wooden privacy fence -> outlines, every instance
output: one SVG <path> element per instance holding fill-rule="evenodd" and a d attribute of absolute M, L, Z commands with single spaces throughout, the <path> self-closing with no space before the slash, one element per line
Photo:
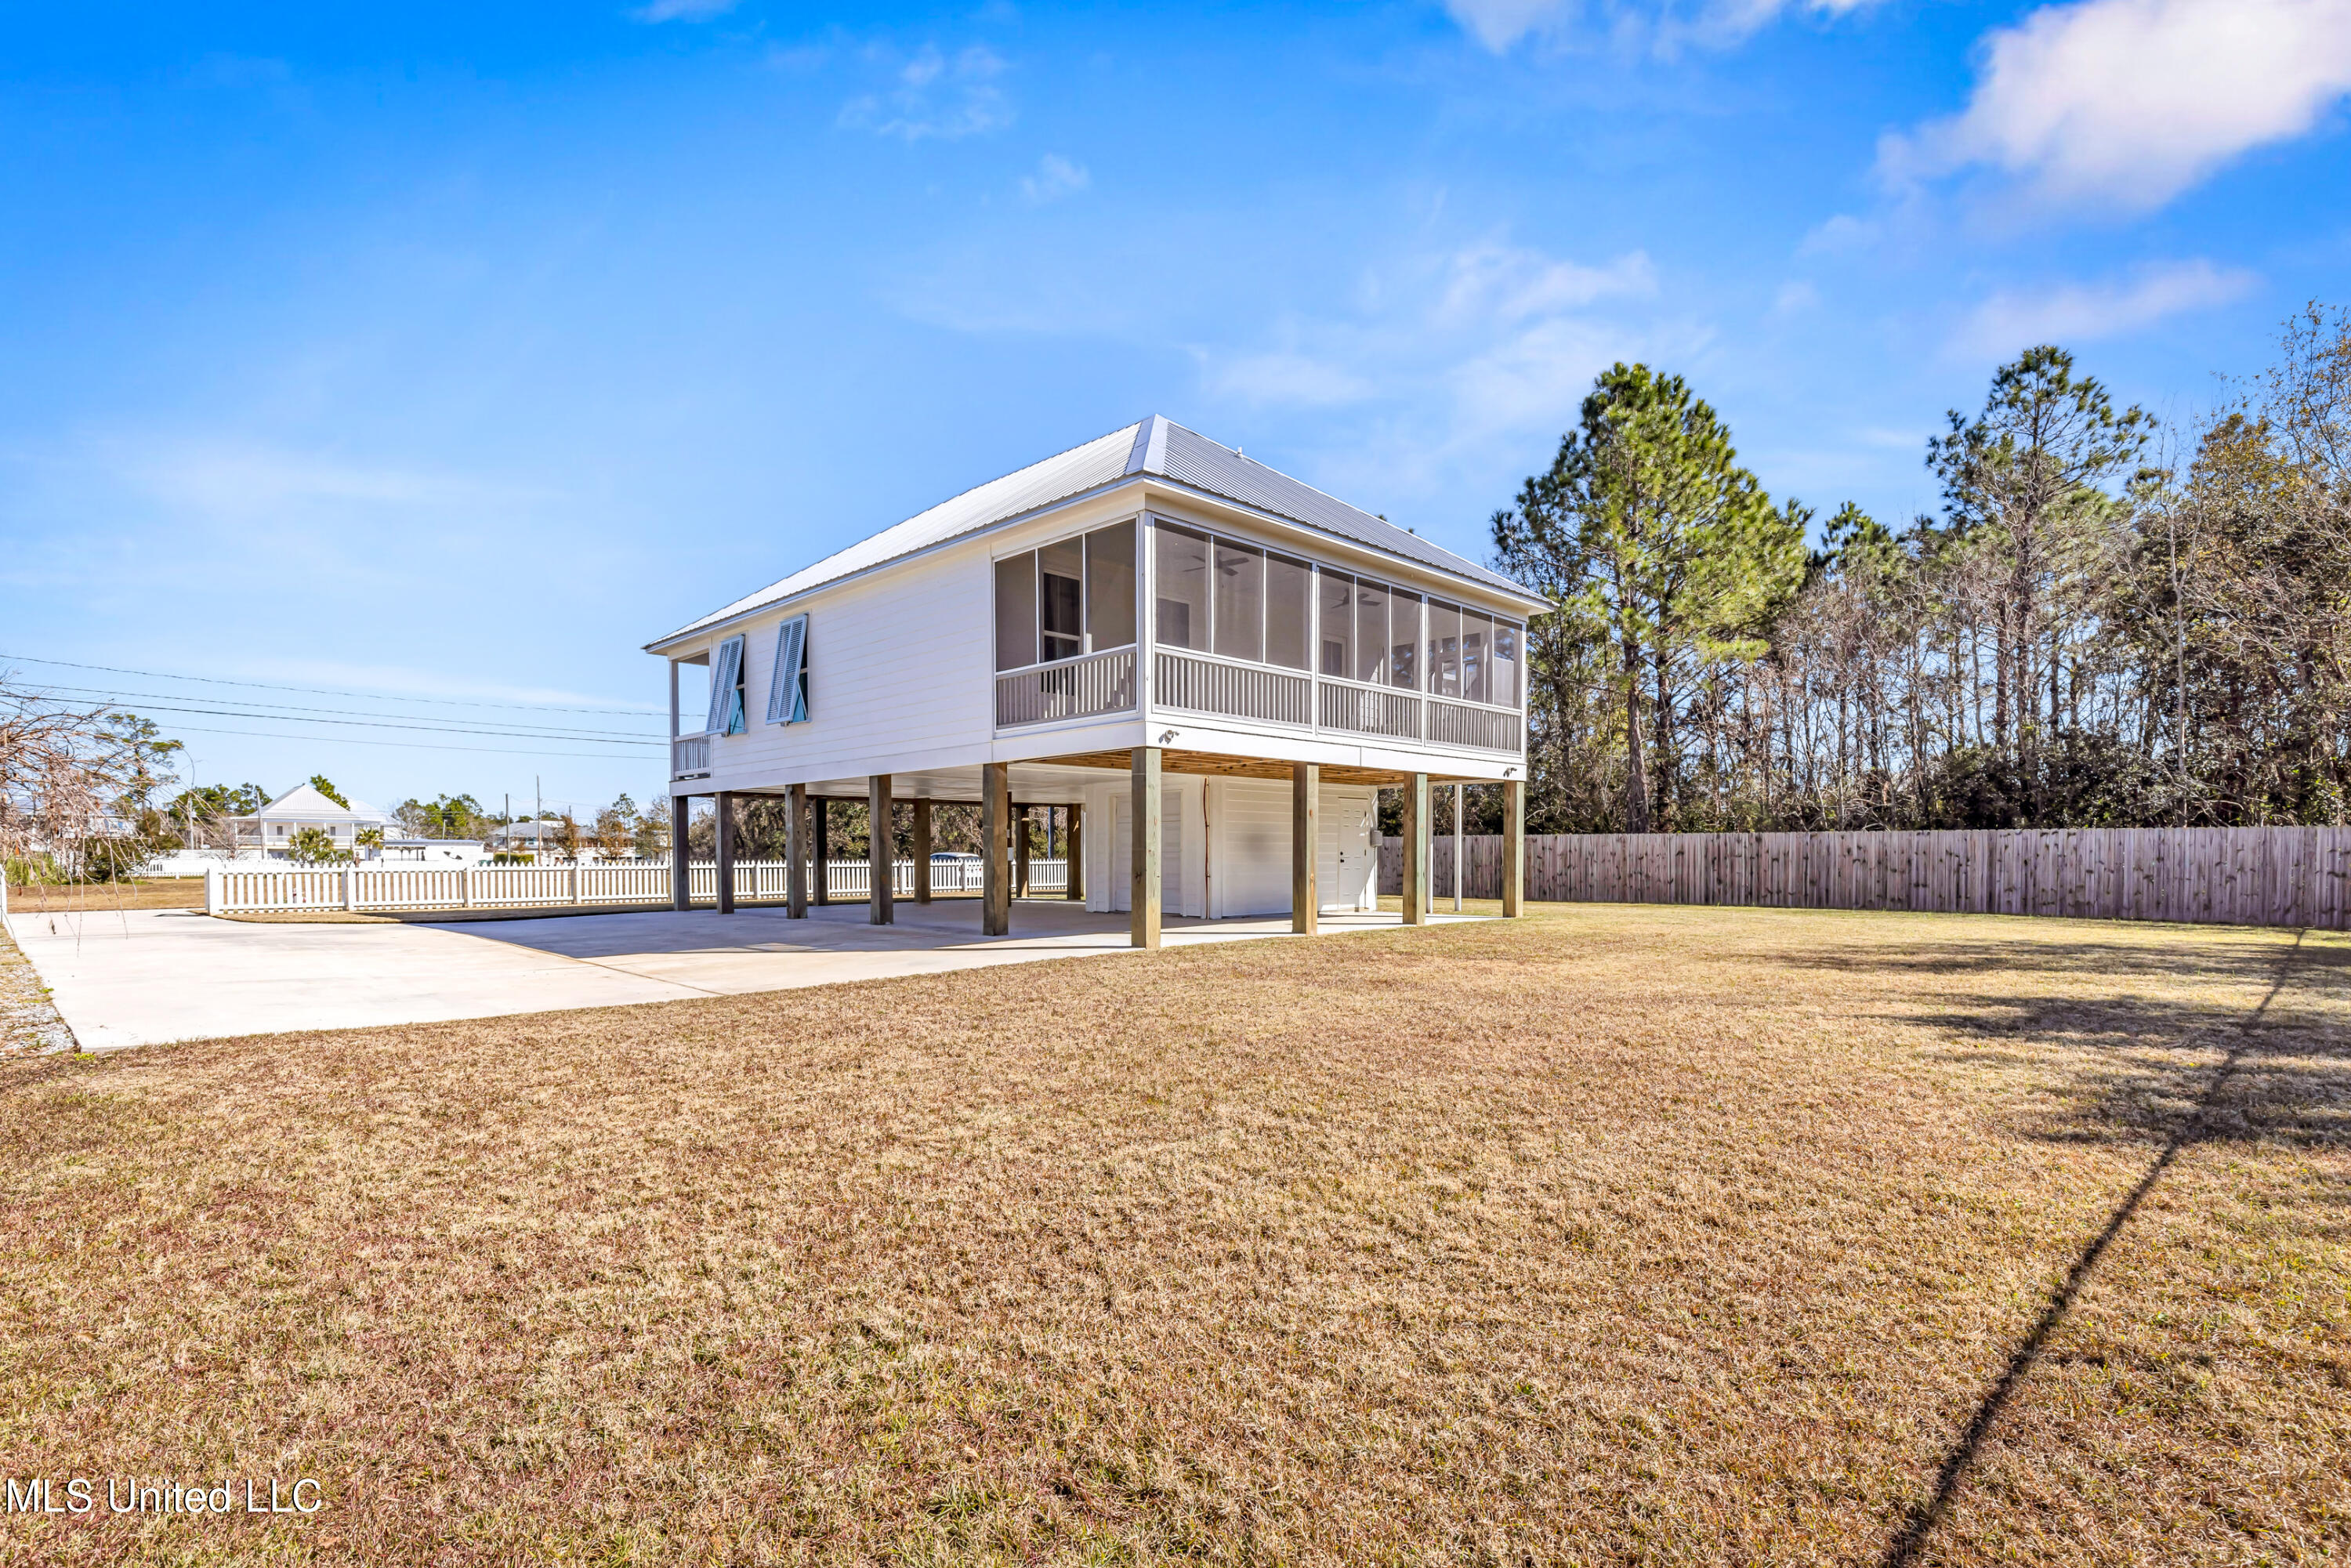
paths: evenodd
<path fill-rule="evenodd" d="M 1658 903 L 1995 914 L 2351 929 L 2351 828 L 2217 828 L 1644 835 L 1528 835 L 1525 896 L 1548 901 Z M 1501 839 L 1478 835 L 1465 841 L 1466 896 L 1500 896 Z M 1432 840 L 1432 895 L 1451 896 L 1452 839 L 1439 835 Z M 1390 895 L 1401 892 L 1401 840 L 1380 840 L 1380 888 Z"/>
<path fill-rule="evenodd" d="M 333 866 L 313 867 L 217 866 L 207 871 L 205 908 L 211 914 L 320 911 L 377 911 L 629 905 L 668 906 L 672 898 L 670 863 L 653 862 L 634 863 L 464 867 Z M 737 861 L 733 867 L 737 899 L 782 901 L 789 893 L 789 867 L 783 861 Z M 870 862 L 861 859 L 827 862 L 826 895 L 836 902 L 863 901 L 870 896 Z M 984 867 L 974 858 L 933 862 L 934 893 L 980 892 Z M 1032 893 L 1067 888 L 1065 861 L 1031 860 L 1028 886 Z M 701 860 L 688 866 L 693 898 L 699 903 L 715 903 L 717 884 L 715 862 Z M 914 862 L 899 860 L 893 868 L 893 896 L 910 900 L 914 893 Z"/>

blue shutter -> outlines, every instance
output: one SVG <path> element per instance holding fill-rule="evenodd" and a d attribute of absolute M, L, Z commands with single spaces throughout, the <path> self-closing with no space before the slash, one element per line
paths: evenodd
<path fill-rule="evenodd" d="M 735 716 L 744 643 L 744 638 L 737 636 L 722 643 L 715 652 L 711 665 L 710 698 L 705 727 L 706 733 L 720 734 L 728 733 Z"/>
<path fill-rule="evenodd" d="M 807 721 L 806 664 L 808 617 L 804 615 L 787 620 L 779 626 L 767 714 L 768 722 L 789 724 Z"/>

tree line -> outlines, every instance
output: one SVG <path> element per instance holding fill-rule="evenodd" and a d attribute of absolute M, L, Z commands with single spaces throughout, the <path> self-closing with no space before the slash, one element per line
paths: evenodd
<path fill-rule="evenodd" d="M 2123 405 L 2062 348 L 2036 346 L 1997 371 L 1980 411 L 1952 413 L 1925 452 L 1942 505 L 1896 529 L 1846 503 L 1806 548 L 1815 514 L 1795 500 L 1774 501 L 1738 458 L 1724 421 L 1679 378 L 1622 363 L 1601 374 L 1552 462 L 1490 519 L 1495 564 L 1559 605 L 1529 627 L 1530 831 L 1567 832 L 2343 823 L 2351 783 L 2351 313 L 2312 307 L 2285 325 L 2272 365 L 2179 430 Z"/>

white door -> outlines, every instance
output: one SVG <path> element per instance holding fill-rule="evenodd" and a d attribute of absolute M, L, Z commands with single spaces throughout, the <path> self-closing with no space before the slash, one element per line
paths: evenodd
<path fill-rule="evenodd" d="M 1325 911 L 1345 912 L 1365 907 L 1372 859 L 1369 831 L 1370 803 L 1359 796 L 1326 797 L 1322 806 L 1317 873 L 1320 907 Z"/>

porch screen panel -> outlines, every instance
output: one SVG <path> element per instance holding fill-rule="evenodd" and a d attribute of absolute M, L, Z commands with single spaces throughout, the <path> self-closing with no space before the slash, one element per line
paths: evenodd
<path fill-rule="evenodd" d="M 1401 689 L 1421 690 L 1422 673 L 1416 657 L 1420 634 L 1422 601 L 1418 595 L 1395 593 L 1390 597 L 1390 653 L 1387 683 Z"/>
<path fill-rule="evenodd" d="M 1270 553 L 1266 558 L 1266 662 L 1300 670 L 1311 668 L 1309 645 L 1312 574 L 1306 562 Z"/>
<path fill-rule="evenodd" d="M 1458 607 L 1432 601 L 1427 604 L 1428 621 L 1429 689 L 1434 695 L 1449 697 L 1462 697 L 1461 612 Z"/>
<path fill-rule="evenodd" d="M 1350 680 L 1356 674 L 1354 650 L 1354 580 L 1346 574 L 1326 571 L 1320 574 L 1320 606 L 1321 674 Z"/>
<path fill-rule="evenodd" d="M 1357 679 L 1369 684 L 1386 684 L 1386 663 L 1388 597 L 1384 586 L 1360 578 L 1356 580 Z"/>
<path fill-rule="evenodd" d="M 1153 529 L 1156 538 L 1155 638 L 1161 645 L 1206 652 L 1208 640 L 1208 540 L 1204 535 L 1162 523 Z"/>
<path fill-rule="evenodd" d="M 1035 552 L 1025 552 L 998 560 L 996 565 L 996 668 L 1000 671 L 1024 667 L 1039 662 L 1037 648 L 1038 614 Z"/>
<path fill-rule="evenodd" d="M 1254 662 L 1264 661 L 1265 563 L 1263 551 L 1219 538 L 1214 542 L 1214 652 L 1222 656 Z"/>
<path fill-rule="evenodd" d="M 738 636 L 724 641 L 714 653 L 711 667 L 711 679 L 705 731 L 714 734 L 728 733 L 737 713 L 744 640 Z"/>
<path fill-rule="evenodd" d="M 1083 555 L 1081 539 L 1073 537 L 1041 548 L 1038 553 L 1041 643 L 1040 657 L 1047 662 L 1075 656 L 1082 653 L 1082 586 Z"/>
<path fill-rule="evenodd" d="M 1100 652 L 1131 644 L 1135 641 L 1135 588 L 1134 523 L 1124 523 L 1090 532 L 1084 540 L 1089 651 Z"/>
<path fill-rule="evenodd" d="M 1491 654 L 1489 661 L 1491 700 L 1499 705 L 1516 708 L 1520 704 L 1521 629 L 1511 622 L 1499 621 L 1495 623 Z"/>
<path fill-rule="evenodd" d="M 1463 695 L 1469 700 L 1482 703 L 1490 702 L 1490 670 L 1491 619 L 1483 613 L 1465 609 L 1461 612 L 1461 658 Z"/>

